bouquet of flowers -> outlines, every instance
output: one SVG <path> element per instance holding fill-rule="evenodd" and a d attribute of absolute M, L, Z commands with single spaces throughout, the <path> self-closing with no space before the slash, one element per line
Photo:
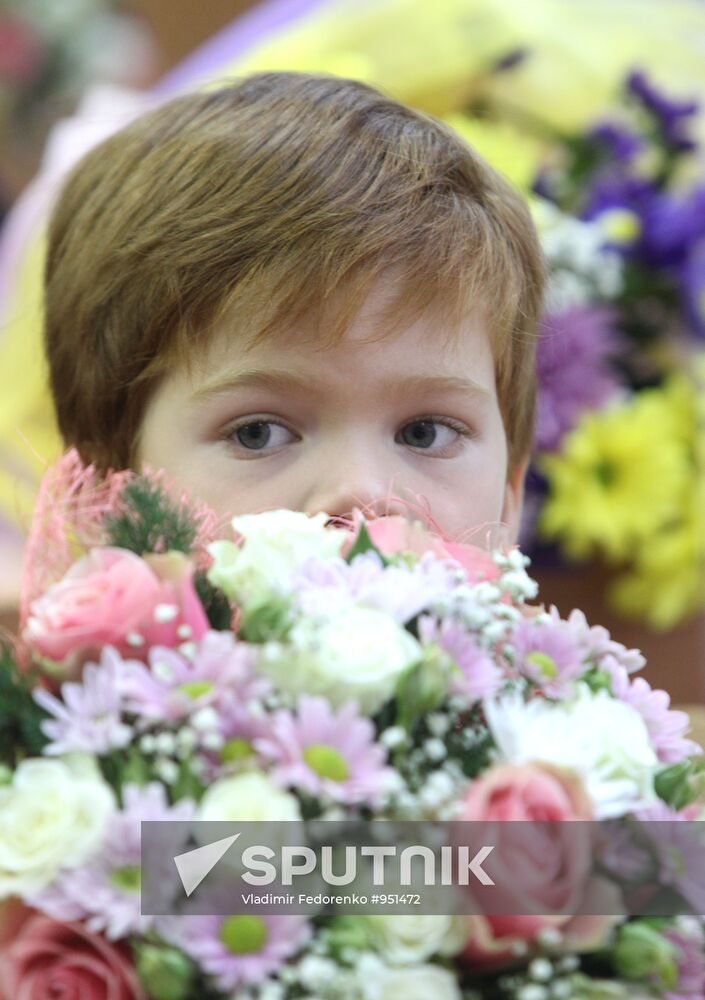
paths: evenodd
<path fill-rule="evenodd" d="M 692 134 L 700 106 L 696 100 L 675 99 L 656 87 L 645 72 L 635 69 L 626 78 L 619 100 L 589 127 L 571 133 L 554 130 L 539 120 L 519 120 L 528 132 L 544 142 L 531 185 L 534 214 L 551 273 L 538 350 L 539 400 L 534 460 L 528 482 L 529 500 L 522 542 L 537 560 L 555 550 L 568 560 L 600 559 L 617 570 L 606 591 L 609 602 L 620 614 L 645 620 L 656 629 L 669 629 L 703 607 L 705 572 L 705 484 L 703 399 L 705 311 L 705 192 L 699 146 Z M 483 110 L 491 118 L 504 116 L 501 103 Z M 464 129 L 472 139 L 472 119 Z"/>
<path fill-rule="evenodd" d="M 513 998 L 701 997 L 705 995 L 705 939 L 685 843 L 674 834 L 634 855 L 611 843 L 615 885 L 629 865 L 649 869 L 648 879 L 679 898 L 667 914 L 645 918 L 564 911 L 576 870 L 589 889 L 610 881 L 575 855 L 575 842 L 561 832 L 579 821 L 633 819 L 672 820 L 663 829 L 688 829 L 702 813 L 697 801 L 703 774 L 699 747 L 686 737 L 688 719 L 638 675 L 645 660 L 574 610 L 568 619 L 526 603 L 537 594 L 522 552 L 455 545 L 401 517 L 339 519 L 280 510 L 236 517 L 224 527 L 206 509 L 176 498 L 160 476 L 121 473 L 104 483 L 70 454 L 44 483 L 31 539 L 20 640 L 4 646 L 0 680 L 0 893 L 6 908 L 0 937 L 0 995 L 9 1000 L 60 997 L 94 1000 L 296 1000 L 351 1000 Z M 539 849 L 525 847 L 534 875 L 515 897 L 525 916 L 429 913 L 150 915 L 141 908 L 141 822 L 341 820 L 552 821 Z"/>

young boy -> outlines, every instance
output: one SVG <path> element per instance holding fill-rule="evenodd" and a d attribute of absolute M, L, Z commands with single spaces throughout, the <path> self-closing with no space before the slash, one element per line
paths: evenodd
<path fill-rule="evenodd" d="M 401 513 L 417 503 L 453 540 L 481 540 L 476 532 L 503 523 L 510 543 L 517 538 L 535 404 L 535 333 L 544 282 L 544 264 L 530 216 L 519 194 L 447 127 L 355 81 L 294 73 L 265 73 L 208 92 L 182 96 L 137 120 L 88 153 L 68 178 L 51 220 L 47 261 L 45 342 L 59 426 L 66 442 L 102 468 L 164 467 L 180 486 L 225 514 L 285 507 L 342 517 L 358 505 L 374 515 Z"/>

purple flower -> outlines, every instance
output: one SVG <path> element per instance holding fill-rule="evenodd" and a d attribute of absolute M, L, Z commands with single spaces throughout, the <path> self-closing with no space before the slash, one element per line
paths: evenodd
<path fill-rule="evenodd" d="M 338 802 L 375 804 L 387 773 L 385 748 L 375 742 L 375 731 L 371 720 L 359 716 L 356 704 L 350 701 L 335 712 L 325 698 L 304 696 L 298 699 L 296 715 L 287 710 L 276 711 L 269 737 L 254 739 L 253 744 L 258 752 L 273 762 L 272 779 L 283 786 L 303 788 L 313 794 L 323 794 Z"/>
<path fill-rule="evenodd" d="M 578 634 L 567 621 L 539 623 L 523 618 L 517 625 L 511 639 L 515 654 L 515 666 L 520 673 L 531 680 L 549 697 L 558 698 L 571 692 L 574 683 L 586 670 L 583 651 Z"/>
<path fill-rule="evenodd" d="M 678 982 L 675 990 L 665 994 L 666 1000 L 700 1000 L 705 994 L 705 936 L 701 919 L 683 916 L 676 919 L 674 924 L 664 929 L 662 933 L 675 947 L 677 951 Z"/>
<path fill-rule="evenodd" d="M 629 649 L 617 641 L 612 639 L 608 630 L 602 626 L 589 626 L 584 612 L 575 608 L 569 615 L 567 620 L 582 645 L 586 659 L 599 669 L 610 669 L 615 663 L 624 668 L 628 674 L 639 671 L 647 661 L 638 649 Z M 562 621 L 559 611 L 555 606 L 551 606 L 549 613 L 554 621 Z"/>
<path fill-rule="evenodd" d="M 639 100 L 657 119 L 660 125 L 665 139 L 669 146 L 682 151 L 688 151 L 697 148 L 697 144 L 686 135 L 685 128 L 689 121 L 699 110 L 699 102 L 695 100 L 673 100 L 666 97 L 652 84 L 644 71 L 635 70 L 630 73 L 627 79 L 627 91 Z"/>
<path fill-rule="evenodd" d="M 102 652 L 100 665 L 86 664 L 81 682 L 66 682 L 61 685 L 61 700 L 43 689 L 33 692 L 34 700 L 54 718 L 42 721 L 41 730 L 52 741 L 44 748 L 44 753 L 52 755 L 75 751 L 101 755 L 128 745 L 133 735 L 133 728 L 122 721 L 123 703 L 120 680 L 126 664 L 114 648 L 106 647 Z"/>
<path fill-rule="evenodd" d="M 648 846 L 656 860 L 658 869 L 656 877 L 660 886 L 672 888 L 699 914 L 705 913 L 705 867 L 703 863 L 703 838 L 702 823 L 696 820 L 696 815 L 699 810 L 696 804 L 678 812 L 658 801 L 653 805 L 639 810 L 636 815 L 648 840 Z"/>
<path fill-rule="evenodd" d="M 697 186 L 683 196 L 664 192 L 655 193 L 641 208 L 642 234 L 639 243 L 639 255 L 652 267 L 663 268 L 684 265 L 692 245 L 705 235 L 705 187 Z"/>
<path fill-rule="evenodd" d="M 623 667 L 608 661 L 604 666 L 612 676 L 612 692 L 614 696 L 631 705 L 640 713 L 647 727 L 653 746 L 661 763 L 677 763 L 692 755 L 701 751 L 700 745 L 683 736 L 689 727 L 690 721 L 687 712 L 669 709 L 670 697 L 666 691 L 652 688 L 642 676 L 631 680 Z"/>
<path fill-rule="evenodd" d="M 694 333 L 699 337 L 705 339 L 705 235 L 689 248 L 688 254 L 680 270 L 679 277 L 683 299 L 683 306 L 686 320 Z"/>
<path fill-rule="evenodd" d="M 251 766 L 261 759 L 254 744 L 256 739 L 270 737 L 273 721 L 273 714 L 266 711 L 261 704 L 256 708 L 253 702 L 246 703 L 233 702 L 228 704 L 218 717 L 218 729 L 223 745 L 217 752 L 205 751 L 198 757 L 203 770 L 200 776 L 202 783 L 206 786 L 226 774 L 230 774 L 243 768 Z"/>
<path fill-rule="evenodd" d="M 401 565 L 384 566 L 376 552 L 367 552 L 358 556 L 349 564 L 342 559 L 323 560 L 312 558 L 303 564 L 292 584 L 300 610 L 306 614 L 317 615 L 331 613 L 354 602 L 383 611 L 403 625 L 434 603 L 450 595 L 457 586 L 455 564 L 450 560 L 440 560 L 432 553 L 424 553 L 417 564 L 412 567 Z"/>
<path fill-rule="evenodd" d="M 148 720 L 180 720 L 210 705 L 219 712 L 225 712 L 230 705 L 260 697 L 270 689 L 271 685 L 268 679 L 254 675 L 253 667 L 257 656 L 254 648 L 236 640 L 231 633 L 210 631 L 195 646 L 192 659 L 166 647 L 154 647 L 149 653 L 149 666 L 135 661 L 128 664 L 121 682 L 128 710 Z"/>
<path fill-rule="evenodd" d="M 181 918 L 170 936 L 172 942 L 194 959 L 205 973 L 214 978 L 217 989 L 230 992 L 241 985 L 259 983 L 282 967 L 286 961 L 302 947 L 312 934 L 310 925 L 302 916 L 242 914 L 233 916 L 198 916 Z"/>
<path fill-rule="evenodd" d="M 439 621 L 431 615 L 422 615 L 418 622 L 418 636 L 423 645 L 435 643 L 452 657 L 460 671 L 452 675 L 450 686 L 452 692 L 464 695 L 472 703 L 494 697 L 498 690 L 502 679 L 501 671 L 488 652 L 479 646 L 474 636 L 468 633 L 465 627 L 449 619 Z"/>
<path fill-rule="evenodd" d="M 144 933 L 154 925 L 156 917 L 141 914 L 141 821 L 191 820 L 195 813 L 195 803 L 187 798 L 170 807 L 163 785 L 152 783 L 145 786 L 126 785 L 123 790 L 123 808 L 110 819 L 100 851 L 84 865 L 61 872 L 47 888 L 34 895 L 28 902 L 57 920 L 83 919 L 89 931 L 104 932 L 111 941 L 132 933 Z"/>
<path fill-rule="evenodd" d="M 605 146 L 613 158 L 620 162 L 627 163 L 646 146 L 645 139 L 621 125 L 610 121 L 604 121 L 595 125 L 588 134 L 588 138 L 592 138 Z"/>
<path fill-rule="evenodd" d="M 558 448 L 564 435 L 574 428 L 585 411 L 600 408 L 620 391 L 620 382 L 609 366 L 608 357 L 618 353 L 618 340 L 614 325 L 615 315 L 610 308 L 597 306 L 580 306 L 555 314 L 544 316 L 537 355 L 537 367 L 539 387 L 536 434 L 536 446 L 542 450 L 554 450 Z"/>
<path fill-rule="evenodd" d="M 628 176 L 618 164 L 617 166 L 601 171 L 593 182 L 584 206 L 580 213 L 580 217 L 586 220 L 592 220 L 608 209 L 623 208 L 632 211 L 641 218 L 647 207 L 658 192 L 653 183 L 647 179 Z M 630 256 L 634 249 L 629 246 L 623 249 L 624 254 Z"/>

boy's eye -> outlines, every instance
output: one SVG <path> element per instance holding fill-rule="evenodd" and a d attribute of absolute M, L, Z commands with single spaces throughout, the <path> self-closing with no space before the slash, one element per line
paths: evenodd
<path fill-rule="evenodd" d="M 278 435 L 274 435 L 274 441 L 272 441 L 273 434 L 270 428 L 275 427 L 287 434 L 291 434 L 283 425 L 271 420 L 256 420 L 236 426 L 230 430 L 229 437 L 249 450 L 261 450 L 269 446 L 276 446 L 286 442 L 276 439 Z"/>
<path fill-rule="evenodd" d="M 406 424 L 401 433 L 403 443 L 426 450 L 436 446 L 443 453 L 456 442 L 459 435 L 470 435 L 463 425 L 448 419 L 442 420 L 430 417 L 423 417 Z M 439 426 L 444 432 L 439 434 Z"/>
<path fill-rule="evenodd" d="M 429 416 L 416 419 L 407 423 L 399 434 L 400 442 L 409 446 L 443 456 L 456 444 L 459 437 L 473 437 L 473 433 L 463 424 L 450 418 L 438 418 Z M 246 421 L 229 428 L 226 434 L 226 440 L 248 451 L 261 451 L 267 448 L 274 448 L 287 443 L 285 435 L 294 436 L 283 424 L 271 419 L 259 419 Z M 280 433 L 273 432 L 270 428 L 277 428 Z"/>

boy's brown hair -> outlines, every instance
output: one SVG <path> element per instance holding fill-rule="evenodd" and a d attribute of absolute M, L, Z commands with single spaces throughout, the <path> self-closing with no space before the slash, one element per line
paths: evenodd
<path fill-rule="evenodd" d="M 319 316 L 317 339 L 322 346 L 338 342 L 375 282 L 393 270 L 402 292 L 381 318 L 379 340 L 430 305 L 442 305 L 450 333 L 473 310 L 481 307 L 492 339 L 498 394 L 508 440 L 510 472 L 530 450 L 534 423 L 536 330 L 544 283 L 544 262 L 527 207 L 519 194 L 447 126 L 359 82 L 319 75 L 276 72 L 255 75 L 213 90 L 181 96 L 144 115 L 90 151 L 71 172 L 51 217 L 45 276 L 45 345 L 59 426 L 65 441 L 104 469 L 131 466 L 145 409 L 157 381 L 172 365 L 195 360 L 217 321 L 227 311 L 237 325 L 237 334 L 257 342 L 290 333 L 304 314 Z M 331 296 L 342 288 L 341 306 L 329 322 Z"/>

